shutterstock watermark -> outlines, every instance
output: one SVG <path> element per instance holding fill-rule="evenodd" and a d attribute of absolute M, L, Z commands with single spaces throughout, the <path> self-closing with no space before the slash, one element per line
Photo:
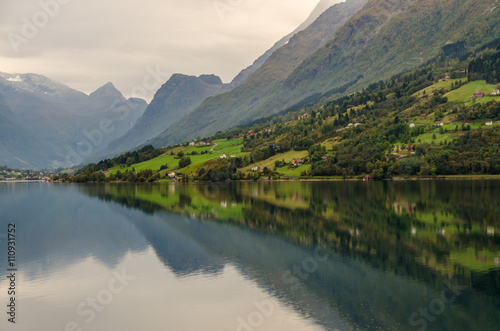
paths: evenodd
<path fill-rule="evenodd" d="M 326 253 L 322 253 L 318 246 L 315 250 L 312 256 L 306 258 L 299 264 L 292 265 L 292 271 L 287 271 L 283 274 L 282 279 L 283 284 L 290 286 L 290 290 L 294 291 L 299 289 L 302 281 L 306 281 L 310 276 L 318 270 L 320 263 L 327 261 L 330 256 Z M 254 301 L 253 304 L 255 306 L 256 310 L 248 314 L 246 318 L 238 317 L 237 320 L 238 323 L 236 331 L 252 331 L 256 330 L 264 325 L 266 318 L 270 318 L 273 314 L 277 305 L 275 301 L 271 299 L 267 299 L 260 301 Z"/>
<path fill-rule="evenodd" d="M 224 21 L 227 13 L 231 13 L 246 0 L 217 0 L 213 2 L 214 8 L 217 14 L 221 21 Z"/>
<path fill-rule="evenodd" d="M 79 141 L 75 149 L 69 146 L 66 147 L 67 152 L 66 161 L 67 166 L 82 164 L 85 157 L 89 157 L 103 142 L 105 136 L 113 133 L 116 128 L 110 118 L 104 118 L 99 123 L 97 127 L 91 130 L 84 129 L 81 133 L 86 139 Z M 146 67 L 147 74 L 143 77 L 142 85 L 137 85 L 131 90 L 131 94 L 142 98 L 146 98 L 149 92 L 157 90 L 168 78 L 168 73 L 162 72 L 158 64 L 155 69 L 150 67 Z M 124 121 L 129 117 L 131 112 L 135 110 L 126 100 L 117 99 L 109 106 L 113 113 L 120 115 L 119 121 Z"/>
<path fill-rule="evenodd" d="M 414 313 L 409 317 L 409 322 L 411 326 L 416 327 L 420 327 L 417 331 L 422 331 L 426 330 L 431 323 L 437 320 L 438 316 L 444 313 L 446 306 L 451 304 L 455 302 L 457 298 L 461 295 L 463 291 L 467 289 L 467 286 L 463 286 L 456 284 L 449 283 L 451 282 L 447 280 L 443 284 L 447 287 L 441 291 L 440 297 L 430 302 L 428 307 L 421 307 Z"/>
<path fill-rule="evenodd" d="M 40 0 L 38 3 L 40 9 L 30 17 L 22 17 L 21 20 L 23 24 L 18 32 L 13 32 L 11 31 L 7 33 L 7 37 L 14 52 L 19 53 L 21 45 L 30 43 L 29 41 L 37 37 L 40 31 L 48 25 L 51 20 L 57 16 L 60 12 L 62 5 L 66 5 L 73 0 Z"/>
<path fill-rule="evenodd" d="M 117 272 L 112 273 L 113 277 L 109 281 L 107 287 L 98 292 L 95 297 L 89 297 L 78 305 L 76 309 L 76 314 L 85 320 L 82 321 L 87 325 L 91 324 L 95 320 L 98 313 L 102 313 L 105 309 L 108 306 L 112 303 L 116 295 L 121 294 L 128 285 L 130 281 L 134 280 L 135 276 L 127 275 L 124 268 L 121 273 Z M 70 321 L 65 326 L 64 331 L 82 331 L 79 324 L 74 321 Z"/>

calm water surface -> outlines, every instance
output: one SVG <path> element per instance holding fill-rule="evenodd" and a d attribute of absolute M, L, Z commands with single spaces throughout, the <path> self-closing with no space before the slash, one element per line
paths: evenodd
<path fill-rule="evenodd" d="M 499 330 L 500 321 L 500 181 L 451 181 L 447 182 L 345 182 L 194 184 L 120 184 L 80 185 L 0 183 L 0 307 L 0 330 L 44 331 L 85 330 L 99 331 L 200 330 L 272 331 L 297 330 Z M 16 223 L 16 324 L 8 323 L 7 237 L 8 223 Z"/>

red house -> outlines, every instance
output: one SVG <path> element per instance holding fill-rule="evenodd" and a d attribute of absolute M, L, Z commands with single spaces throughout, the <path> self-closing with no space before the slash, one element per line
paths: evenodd
<path fill-rule="evenodd" d="M 480 97 L 485 97 L 485 93 L 483 92 L 475 92 L 474 95 L 475 98 Z"/>
<path fill-rule="evenodd" d="M 251 136 L 255 134 L 256 133 L 252 130 L 248 132 L 247 135 L 247 136 Z"/>
<path fill-rule="evenodd" d="M 212 146 L 213 144 L 213 142 L 211 141 L 207 141 L 206 144 L 208 146 Z"/>
<path fill-rule="evenodd" d="M 296 166 L 304 165 L 303 164 L 303 160 L 299 160 L 296 159 L 292 160 L 292 164 Z"/>

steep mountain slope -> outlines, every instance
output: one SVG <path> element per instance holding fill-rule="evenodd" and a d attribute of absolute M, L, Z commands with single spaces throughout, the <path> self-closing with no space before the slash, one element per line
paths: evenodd
<path fill-rule="evenodd" d="M 292 32 L 274 44 L 272 48 L 267 51 L 255 61 L 252 65 L 247 68 L 243 70 L 234 78 L 230 84 L 231 87 L 234 88 L 240 85 L 251 75 L 261 67 L 274 52 L 283 46 L 286 45 L 293 36 L 309 27 L 317 18 L 329 8 L 335 4 L 340 2 L 342 0 L 321 0 L 318 4 L 314 9 L 308 18 L 298 27 Z"/>
<path fill-rule="evenodd" d="M 359 75 L 363 75 L 357 86 L 378 80 L 417 66 L 439 56 L 459 55 L 471 51 L 500 37 L 500 9 L 496 8 L 499 0 L 430 0 L 414 1 L 402 0 L 393 1 L 372 0 L 339 31 L 335 38 L 319 50 L 300 66 L 288 79 L 284 86 L 285 90 L 291 90 L 295 93 L 311 89 L 325 91 Z"/>
<path fill-rule="evenodd" d="M 133 127 L 133 126 L 144 113 L 148 105 L 144 100 L 135 98 L 125 99 L 121 92 L 117 90 L 112 83 L 107 83 L 89 95 L 87 99 L 79 107 L 79 111 L 84 114 L 88 118 L 84 127 L 78 131 L 74 139 L 77 144 L 88 139 L 86 132 L 98 129 L 103 121 L 112 123 L 110 129 L 102 135 L 102 141 L 98 144 L 93 144 L 93 150 L 98 151 L 103 149 L 113 141 L 122 136 Z"/>
<path fill-rule="evenodd" d="M 26 150 L 25 168 L 35 164 L 39 167 L 47 167 L 70 166 L 67 162 L 68 150 L 77 148 L 81 144 L 92 140 L 91 149 L 95 151 L 106 147 L 109 142 L 124 134 L 142 114 L 146 108 L 147 104 L 144 100 L 136 99 L 126 100 L 123 96 L 110 82 L 89 96 L 65 85 L 51 80 L 45 76 L 34 74 L 14 74 L 0 73 L 0 92 L 4 98 L 4 104 L 11 110 L 9 146 L 25 146 L 21 149 L 17 148 L 16 151 Z M 101 130 L 102 125 L 110 122 L 105 134 L 100 137 L 96 130 Z M 33 143 L 25 144 L 27 138 L 40 142 L 41 146 L 35 147 Z M 19 128 L 13 131 L 12 122 Z M 8 159 L 13 162 L 17 155 Z M 88 139 L 93 134 L 96 139 Z M 86 154 L 88 150 L 79 154 Z M 40 152 L 44 157 L 40 158 Z"/>
<path fill-rule="evenodd" d="M 245 80 L 262 66 L 276 50 L 287 44 L 294 35 L 308 27 L 325 11 L 340 0 L 321 0 L 307 19 L 295 30 L 280 40 L 260 57 L 250 66 L 242 71 L 228 84 L 222 84 L 219 77 L 203 75 L 198 78 L 179 74 L 173 75 L 155 96 L 150 106 L 133 128 L 122 137 L 111 143 L 106 149 L 95 154 L 87 161 L 95 161 L 102 158 L 116 155 L 122 152 L 134 149 L 149 140 L 157 136 L 200 105 L 205 99 L 231 90 L 242 84 Z"/>
<path fill-rule="evenodd" d="M 204 100 L 209 97 L 226 91 L 229 87 L 221 81 L 219 77 L 212 75 L 203 75 L 199 77 L 175 74 L 158 90 L 153 99 L 142 116 L 129 131 L 114 141 L 104 150 L 92 156 L 89 160 L 95 160 L 112 155 L 116 155 L 122 152 L 133 149 L 159 134 L 172 125 L 185 115 L 192 111 Z"/>
<path fill-rule="evenodd" d="M 350 0 L 344 3 L 336 4 L 329 8 L 313 23 L 309 27 L 293 36 L 288 43 L 273 53 L 265 63 L 242 84 L 230 92 L 208 99 L 198 108 L 170 129 L 163 133 L 156 139 L 152 141 L 155 145 L 163 145 L 184 140 L 198 135 L 205 136 L 220 130 L 251 119 L 249 112 L 267 98 L 276 93 L 286 79 L 300 63 L 334 36 L 336 31 L 365 4 L 367 0 Z M 270 114 L 280 105 L 276 104 L 273 108 L 267 109 L 264 113 Z"/>
<path fill-rule="evenodd" d="M 44 148 L 43 144 L 36 134 L 24 128 L 22 124 L 16 121 L 14 114 L 7 105 L 2 95 L 0 93 L 0 165 L 5 165 L 18 168 L 40 168 L 49 162 L 50 156 L 42 152 Z"/>
<path fill-rule="evenodd" d="M 324 92 L 327 96 L 353 92 L 364 86 L 397 73 L 414 68 L 441 55 L 450 55 L 463 45 L 459 52 L 473 51 L 500 36 L 500 11 L 497 0 L 370 0 L 367 4 L 347 21 L 327 43 L 286 74 L 286 78 L 266 85 L 274 77 L 261 77 L 256 81 L 251 79 L 258 77 L 258 71 L 238 88 L 218 98 L 210 99 L 172 128 L 153 141 L 156 145 L 163 145 L 188 139 L 195 135 L 205 136 L 220 130 L 278 112 L 312 95 L 318 100 Z M 344 4 L 332 6 L 317 22 L 329 12 Z M 305 29 L 297 38 L 306 33 L 309 29 Z M 260 70 L 266 69 L 265 64 Z M 279 65 L 272 65 L 277 69 Z"/>

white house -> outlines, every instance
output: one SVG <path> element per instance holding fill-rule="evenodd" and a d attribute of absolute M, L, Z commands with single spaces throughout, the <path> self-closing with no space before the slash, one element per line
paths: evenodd
<path fill-rule="evenodd" d="M 500 90 L 497 89 L 497 90 L 492 91 L 491 95 L 495 96 L 500 95 Z"/>
<path fill-rule="evenodd" d="M 253 166 L 252 168 L 252 172 L 253 171 L 255 172 L 259 170 L 259 167 L 255 166 Z"/>
<path fill-rule="evenodd" d="M 411 123 L 410 126 L 410 128 L 415 128 L 415 124 Z"/>
<path fill-rule="evenodd" d="M 221 156 L 220 154 L 220 159 L 226 159 L 227 158 L 226 154 L 222 154 Z"/>
<path fill-rule="evenodd" d="M 171 172 L 167 175 L 171 178 L 177 177 L 176 176 L 175 172 Z"/>
<path fill-rule="evenodd" d="M 193 142 L 192 140 L 189 144 L 189 146 L 194 146 L 195 144 L 194 140 Z"/>
<path fill-rule="evenodd" d="M 491 120 L 490 122 L 486 122 L 485 124 L 486 126 L 490 126 L 494 124 L 493 123 Z"/>

